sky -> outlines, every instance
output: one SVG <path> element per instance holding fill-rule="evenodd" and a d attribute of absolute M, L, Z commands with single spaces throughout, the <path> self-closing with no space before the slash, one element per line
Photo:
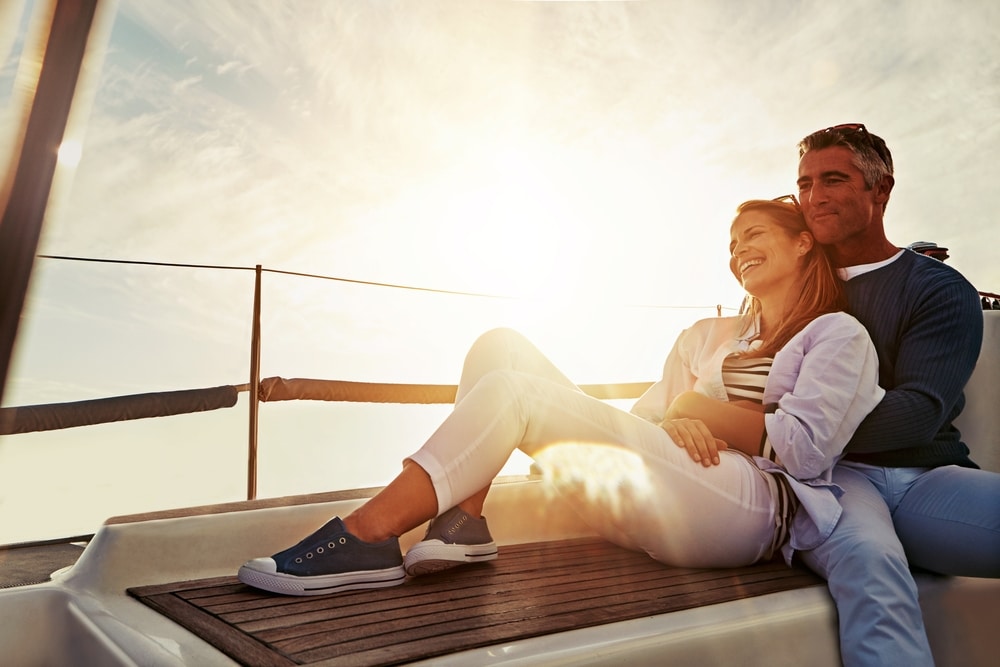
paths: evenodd
<path fill-rule="evenodd" d="M 204 0 L 166 3 L 120 0 L 109 24 L 105 49 L 95 54 L 68 139 L 79 142 L 79 163 L 62 169 L 38 252 L 62 256 L 271 269 L 485 296 L 445 294 L 264 273 L 262 376 L 443 383 L 456 382 L 464 353 L 478 333 L 498 325 L 522 330 L 579 383 L 653 380 L 680 328 L 696 319 L 735 312 L 743 295 L 727 269 L 728 228 L 738 202 L 795 192 L 798 140 L 815 129 L 858 121 L 887 140 L 896 164 L 896 184 L 886 215 L 887 235 L 899 246 L 926 239 L 950 248 L 950 262 L 981 290 L 1000 292 L 996 223 L 990 202 L 1000 175 L 1000 6 L 988 0 L 814 1 L 509 2 L 448 0 L 252 1 Z M 12 406 L 247 382 L 253 272 L 37 259 L 3 403 Z M 91 532 L 109 515 L 239 498 L 245 493 L 246 395 L 234 410 L 0 438 L 0 542 Z M 299 403 L 262 405 L 260 496 L 384 484 L 448 409 Z M 17 70 L 36 3 L 13 0 L 0 9 L 0 154 L 7 155 L 18 111 Z"/>

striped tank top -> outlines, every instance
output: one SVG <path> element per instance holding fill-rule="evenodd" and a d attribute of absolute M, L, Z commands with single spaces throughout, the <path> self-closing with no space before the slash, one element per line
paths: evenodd
<path fill-rule="evenodd" d="M 774 359 L 766 357 L 744 358 L 735 355 L 731 355 L 724 360 L 722 368 L 722 377 L 729 401 L 746 400 L 759 405 L 763 404 L 764 387 Z M 772 557 L 788 539 L 791 523 L 799 503 L 785 475 L 760 470 L 771 491 L 775 506 L 775 530 L 766 558 Z M 758 455 L 780 464 L 777 454 L 773 450 L 765 429 L 763 433 Z"/>

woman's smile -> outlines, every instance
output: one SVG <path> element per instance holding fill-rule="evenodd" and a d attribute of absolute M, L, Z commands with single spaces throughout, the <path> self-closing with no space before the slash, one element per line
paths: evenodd
<path fill-rule="evenodd" d="M 740 275 L 743 276 L 751 269 L 763 263 L 765 261 L 762 259 L 752 259 L 741 261 L 738 268 Z"/>

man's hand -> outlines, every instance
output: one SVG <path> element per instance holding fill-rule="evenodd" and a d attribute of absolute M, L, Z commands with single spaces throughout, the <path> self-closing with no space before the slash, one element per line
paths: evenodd
<path fill-rule="evenodd" d="M 706 467 L 720 464 L 719 452 L 728 448 L 725 442 L 714 437 L 704 422 L 699 419 L 682 418 L 673 418 L 669 416 L 659 424 L 678 446 L 686 449 L 688 453 L 695 462 L 699 462 Z"/>

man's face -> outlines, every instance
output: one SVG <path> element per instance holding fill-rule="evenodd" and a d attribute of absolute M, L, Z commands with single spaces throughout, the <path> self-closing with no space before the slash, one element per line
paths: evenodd
<path fill-rule="evenodd" d="M 859 240 L 865 236 L 873 221 L 881 216 L 883 202 L 877 195 L 878 188 L 868 189 L 865 184 L 863 174 L 852 162 L 853 154 L 849 149 L 840 145 L 821 149 L 808 151 L 800 160 L 798 175 L 799 201 L 808 226 L 818 242 L 824 245 L 837 245 L 849 240 Z"/>

